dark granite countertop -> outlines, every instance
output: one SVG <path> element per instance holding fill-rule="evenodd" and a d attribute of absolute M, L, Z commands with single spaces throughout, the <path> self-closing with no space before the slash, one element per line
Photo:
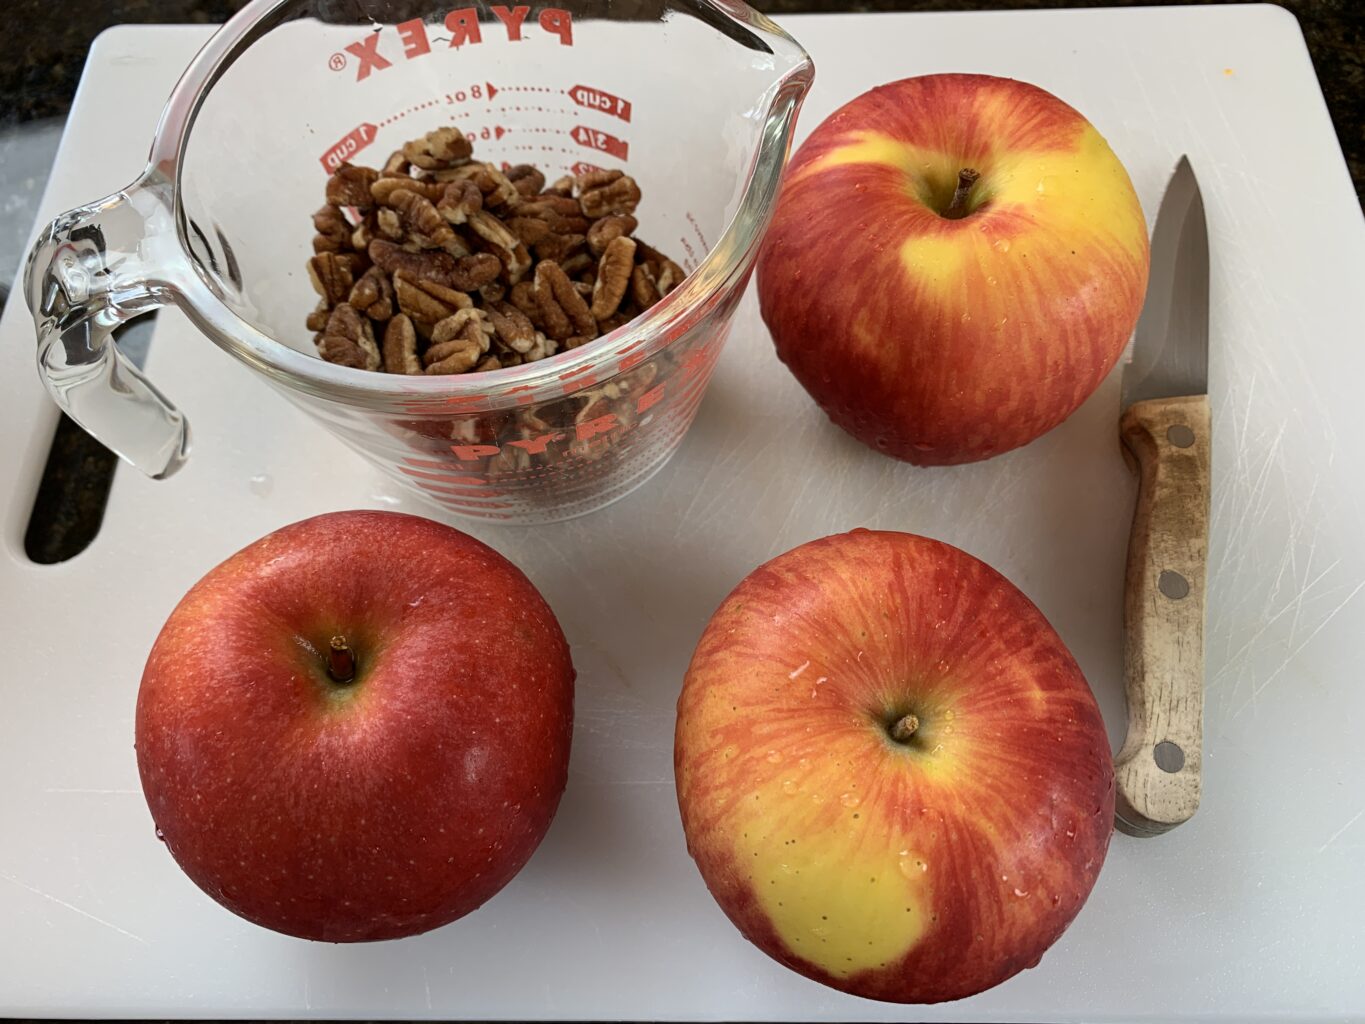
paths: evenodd
<path fill-rule="evenodd" d="M 0 41 L 0 124 L 64 115 L 71 101 L 91 40 L 106 27 L 120 23 L 212 23 L 222 21 L 246 4 L 244 0 L 87 0 L 55 10 L 49 0 L 10 0 L 6 7 L 8 25 Z M 1358 0 L 1278 0 L 1300 21 L 1359 195 L 1365 178 L 1365 4 Z M 1165 6 L 1169 0 L 964 0 L 860 0 L 843 4 L 837 0 L 752 0 L 754 6 L 771 14 L 810 12 L 928 11 L 1086 7 Z"/>
<path fill-rule="evenodd" d="M 69 108 L 92 39 L 105 28 L 118 23 L 214 23 L 224 21 L 244 5 L 247 0 L 78 0 L 56 7 L 47 0 L 7 0 L 4 32 L 0 34 L 0 186 L 10 187 L 4 210 L 0 208 L 0 233 L 10 236 L 10 249 L 22 245 L 31 224 L 30 208 L 38 199 L 62 120 Z M 53 453 L 37 497 L 26 546 L 31 557 L 40 562 L 60 561 L 82 550 L 99 528 L 115 461 L 109 452 L 63 417 L 53 444 Z M 1365 3 L 1360 0 L 1278 0 L 1298 16 L 1359 196 L 1365 194 Z M 757 7 L 774 15 L 811 12 L 921 11 L 1163 5 L 1170 0 L 872 0 L 750 0 Z M 24 159 L 7 158 L 6 132 L 41 137 L 43 145 Z M 17 253 L 0 254 L 1 302 L 17 268 Z M 616 0 L 622 8 L 652 0 Z M 8 178 L 23 178 L 17 190 Z"/>

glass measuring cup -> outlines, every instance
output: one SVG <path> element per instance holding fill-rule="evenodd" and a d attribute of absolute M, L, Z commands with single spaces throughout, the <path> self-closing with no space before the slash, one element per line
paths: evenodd
<path fill-rule="evenodd" d="M 254 0 L 212 37 L 183 75 L 164 109 L 145 174 L 122 191 L 54 219 L 28 257 L 27 291 L 37 330 L 40 373 L 59 406 L 116 453 L 152 477 L 168 477 L 187 457 L 190 433 L 182 413 L 117 350 L 110 333 L 125 320 L 168 303 L 178 306 L 207 337 L 248 366 L 388 475 L 456 514 L 520 522 L 557 520 L 599 508 L 639 485 L 675 451 L 696 411 L 771 214 L 797 113 L 814 71 L 808 56 L 785 32 L 738 0 L 582 0 L 530 6 L 424 0 Z M 317 358 L 305 318 L 316 302 L 305 268 L 312 251 L 309 216 L 321 203 L 325 178 L 344 161 L 378 167 L 405 142 L 443 125 L 457 125 L 473 142 L 476 161 L 536 164 L 548 177 L 621 167 L 643 190 L 637 235 L 682 264 L 687 279 L 635 320 L 580 348 L 522 366 L 454 376 L 393 375 L 334 365 Z"/>

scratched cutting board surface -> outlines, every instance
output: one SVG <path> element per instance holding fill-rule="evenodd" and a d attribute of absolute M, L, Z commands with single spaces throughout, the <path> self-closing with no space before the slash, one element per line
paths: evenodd
<path fill-rule="evenodd" d="M 1044 610 L 1079 659 L 1116 741 L 1121 733 L 1121 581 L 1134 489 L 1116 445 L 1118 370 L 1066 424 L 1024 450 L 968 468 L 924 472 L 877 457 L 829 426 L 776 360 L 749 296 L 697 421 L 679 454 L 649 485 L 602 513 L 551 528 L 471 527 L 523 567 L 560 613 L 580 675 L 569 790 L 547 839 L 523 872 L 482 910 L 425 937 L 344 948 L 282 938 L 234 918 L 195 889 L 157 841 L 138 787 L 131 731 L 137 679 L 156 630 L 182 592 L 211 565 L 260 534 L 307 515 L 358 505 L 422 511 L 167 310 L 159 316 L 148 370 L 189 415 L 198 443 L 187 469 L 166 483 L 118 470 L 102 531 L 88 550 L 62 566 L 30 565 L 21 540 L 55 418 L 34 373 L 31 324 L 17 292 L 5 312 L 0 345 L 0 1014 L 78 1016 L 1132 1020 L 1207 1017 L 1321 1019 L 1365 1016 L 1365 808 L 1359 639 L 1365 632 L 1361 379 L 1365 379 L 1365 228 L 1297 26 L 1282 10 L 1264 6 L 1076 12 L 791 17 L 785 24 L 813 53 L 819 74 L 802 119 L 804 132 L 856 92 L 904 74 L 968 69 L 1029 79 L 1073 102 L 1097 124 L 1129 168 L 1150 220 L 1172 164 L 1187 151 L 1203 183 L 1213 253 L 1211 382 L 1215 424 L 1204 805 L 1192 822 L 1158 840 L 1116 838 L 1090 903 L 1039 967 L 965 1003 L 911 1010 L 844 997 L 788 972 L 745 943 L 710 899 L 684 848 L 671 779 L 672 713 L 686 659 L 709 613 L 744 573 L 791 545 L 856 526 L 910 529 L 957 543 L 1003 570 Z M 139 172 L 162 100 L 207 30 L 167 27 L 114 29 L 96 41 L 40 216 L 107 194 Z"/>

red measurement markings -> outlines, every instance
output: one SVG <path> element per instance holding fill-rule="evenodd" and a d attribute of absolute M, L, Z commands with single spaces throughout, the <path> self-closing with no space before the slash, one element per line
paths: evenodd
<path fill-rule="evenodd" d="M 360 151 L 372 143 L 379 129 L 373 124 L 365 122 L 351 131 L 328 150 L 320 159 L 323 169 L 330 174 Z"/>
<path fill-rule="evenodd" d="M 500 90 L 490 82 L 482 83 L 475 83 L 465 88 L 457 89 L 445 95 L 445 102 L 450 105 L 472 101 L 492 100 Z"/>
<path fill-rule="evenodd" d="M 600 166 L 584 161 L 577 161 L 569 169 L 573 175 L 578 176 L 603 170 Z"/>
<path fill-rule="evenodd" d="M 570 133 L 575 142 L 584 147 L 606 153 L 623 161 L 628 159 L 628 143 L 624 140 L 605 132 L 580 124 L 574 127 Z"/>
<path fill-rule="evenodd" d="M 486 126 L 476 131 L 472 130 L 465 133 L 467 138 L 472 142 L 480 140 L 501 140 L 505 134 L 512 130 L 500 125 Z"/>
<path fill-rule="evenodd" d="M 599 89 L 579 84 L 567 90 L 567 95 L 577 104 L 582 107 L 607 114 L 629 123 L 631 119 L 632 105 L 629 101 Z"/>

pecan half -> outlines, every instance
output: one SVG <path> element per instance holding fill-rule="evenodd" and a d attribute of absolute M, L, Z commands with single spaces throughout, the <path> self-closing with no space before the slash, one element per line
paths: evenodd
<path fill-rule="evenodd" d="M 402 151 L 405 158 L 418 167 L 427 170 L 437 170 L 453 168 L 468 162 L 472 152 L 472 144 L 457 128 L 446 126 L 430 131 L 421 139 L 405 143 Z"/>
<path fill-rule="evenodd" d="M 434 324 L 462 309 L 472 307 L 472 301 L 465 293 L 444 287 L 436 282 L 413 279 L 401 273 L 393 278 L 398 306 L 402 313 L 421 323 Z"/>
<path fill-rule="evenodd" d="M 505 222 L 521 243 L 528 246 L 534 245 L 550 236 L 552 232 L 550 225 L 547 221 L 539 217 L 518 215 L 511 217 Z"/>
<path fill-rule="evenodd" d="M 459 337 L 466 337 L 478 343 L 482 351 L 488 351 L 495 331 L 487 311 L 473 307 L 467 307 L 460 310 L 436 324 L 432 332 L 432 344 L 441 344 Z"/>
<path fill-rule="evenodd" d="M 325 252 L 314 255 L 308 262 L 308 272 L 313 288 L 331 307 L 345 301 L 354 283 L 350 262 L 333 252 Z"/>
<path fill-rule="evenodd" d="M 319 352 L 327 361 L 360 369 L 377 370 L 382 363 L 369 321 L 347 303 L 342 303 L 333 310 L 318 346 Z"/>
<path fill-rule="evenodd" d="M 424 356 L 427 374 L 442 374 L 463 373 L 473 368 L 488 351 L 492 333 L 492 326 L 483 310 L 471 309 L 462 310 L 438 323 L 432 332 L 432 343 Z"/>
<path fill-rule="evenodd" d="M 512 181 L 494 163 L 486 163 L 484 167 L 484 174 L 474 179 L 483 193 L 485 206 L 496 207 L 514 205 L 520 201 L 521 194 Z"/>
<path fill-rule="evenodd" d="M 429 240 L 435 246 L 444 247 L 455 239 L 454 233 L 450 225 L 434 204 L 424 195 L 400 188 L 389 196 L 389 203 L 402 219 L 410 232 Z"/>
<path fill-rule="evenodd" d="M 519 202 L 521 197 L 512 182 L 493 164 L 473 163 L 451 170 L 434 172 L 434 179 L 439 182 L 454 182 L 464 180 L 471 182 L 479 189 L 484 207 L 502 207 Z"/>
<path fill-rule="evenodd" d="M 637 219 L 628 214 L 613 214 L 598 219 L 592 223 L 587 233 L 587 242 L 589 250 L 593 256 L 600 258 L 606 250 L 607 246 L 613 239 L 631 235 L 638 227 Z"/>
<path fill-rule="evenodd" d="M 324 330 L 330 315 L 330 306 L 324 297 L 318 303 L 314 310 L 307 315 L 306 326 L 308 330 L 316 333 Z"/>
<path fill-rule="evenodd" d="M 533 324 L 538 327 L 542 326 L 539 306 L 533 282 L 524 280 L 513 285 L 509 290 L 508 298 L 512 305 L 530 319 Z"/>
<path fill-rule="evenodd" d="M 685 278 L 686 274 L 681 267 L 658 250 L 637 238 L 637 258 L 643 264 L 648 266 L 661 296 L 667 294 Z"/>
<path fill-rule="evenodd" d="M 458 258 L 442 251 L 409 252 L 400 246 L 382 239 L 375 239 L 369 247 L 369 255 L 376 265 L 391 274 L 405 273 L 413 279 L 428 280 L 464 291 L 472 291 L 496 278 L 502 267 L 496 257 L 486 254 L 475 254 Z"/>
<path fill-rule="evenodd" d="M 565 340 L 577 335 L 587 338 L 596 337 L 597 325 L 587 304 L 558 264 L 544 259 L 537 265 L 535 273 L 535 293 L 547 336 L 555 340 Z"/>
<path fill-rule="evenodd" d="M 524 354 L 530 351 L 535 345 L 536 330 L 530 319 L 517 307 L 505 302 L 496 302 L 489 305 L 488 314 L 498 341 L 509 349 L 519 354 Z"/>
<path fill-rule="evenodd" d="M 577 278 L 582 274 L 593 269 L 593 260 L 588 253 L 580 251 L 561 261 L 561 267 L 568 277 Z M 584 282 L 590 284 L 592 282 Z"/>
<path fill-rule="evenodd" d="M 563 196 L 571 196 L 573 191 L 574 183 L 574 178 L 570 175 L 564 175 L 549 185 L 545 189 L 545 193 Z"/>
<path fill-rule="evenodd" d="M 551 194 L 524 201 L 516 208 L 519 215 L 536 217 L 545 221 L 552 232 L 563 234 L 585 233 L 592 223 L 584 216 L 578 200 L 568 196 L 560 196 Z"/>
<path fill-rule="evenodd" d="M 370 187 L 378 178 L 378 172 L 370 168 L 344 163 L 329 177 L 326 187 L 326 198 L 328 203 L 340 207 L 354 207 L 363 211 L 371 208 L 376 204 Z"/>
<path fill-rule="evenodd" d="M 588 218 L 595 219 L 611 214 L 633 214 L 641 198 L 641 192 L 634 179 L 617 170 L 591 172 L 581 176 L 575 182 L 583 212 Z"/>
<path fill-rule="evenodd" d="M 642 309 L 647 309 L 654 304 L 661 298 L 653 272 L 647 264 L 639 264 L 633 268 L 631 279 L 631 290 L 635 303 Z"/>
<path fill-rule="evenodd" d="M 554 234 L 538 243 L 535 247 L 537 259 L 544 260 L 550 260 L 559 263 L 565 261 L 585 244 L 586 236 L 579 234 Z"/>
<path fill-rule="evenodd" d="M 328 251 L 334 252 L 352 249 L 351 240 L 352 228 L 339 207 L 330 203 L 317 210 L 313 215 L 313 223 L 317 233 L 313 241 L 314 253 Z"/>
<path fill-rule="evenodd" d="M 356 282 L 351 290 L 347 301 L 354 308 L 373 320 L 384 321 L 392 317 L 394 312 L 394 290 L 389 277 L 380 267 L 372 266 Z"/>
<path fill-rule="evenodd" d="M 544 186 L 546 180 L 544 174 L 532 165 L 526 164 L 521 164 L 508 168 L 506 175 L 521 196 L 529 198 L 538 194 Z"/>
<path fill-rule="evenodd" d="M 391 153 L 387 159 L 381 171 L 381 177 L 398 176 L 408 176 L 410 168 L 410 162 L 400 149 Z"/>
<path fill-rule="evenodd" d="M 498 354 L 494 353 L 490 353 L 482 358 L 472 368 L 474 372 L 481 372 L 498 369 L 502 368 L 502 363 Z"/>
<path fill-rule="evenodd" d="M 460 374 L 470 371 L 482 357 L 482 352 L 477 342 L 464 338 L 455 338 L 429 347 L 423 358 L 426 364 L 425 373 L 431 375 Z"/>
<path fill-rule="evenodd" d="M 444 194 L 446 186 L 440 183 L 420 180 L 405 176 L 390 176 L 378 179 L 370 187 L 372 196 L 378 205 L 392 205 L 392 194 L 402 190 L 418 193 L 433 202 L 439 201 Z"/>
<path fill-rule="evenodd" d="M 551 339 L 541 332 L 537 330 L 534 342 L 530 349 L 520 357 L 523 362 L 536 362 L 555 354 L 559 349 L 558 343 Z"/>
<path fill-rule="evenodd" d="M 466 223 L 471 213 L 481 210 L 483 203 L 482 194 L 474 183 L 466 180 L 441 185 L 442 193 L 436 205 L 436 209 L 445 220 L 451 224 L 458 225 Z"/>
<path fill-rule="evenodd" d="M 522 279 L 531 266 L 531 259 L 527 249 L 510 229 L 498 218 L 484 209 L 469 214 L 469 228 L 484 241 L 490 250 L 500 261 L 505 270 L 507 282 L 514 284 Z"/>
<path fill-rule="evenodd" d="M 400 313 L 390 320 L 384 333 L 382 357 L 384 370 L 389 373 L 413 375 L 422 373 L 422 364 L 417 354 L 417 335 L 412 322 L 407 316 Z"/>
<path fill-rule="evenodd" d="M 628 237 L 617 236 L 610 241 L 603 252 L 592 294 L 591 313 L 598 322 L 604 320 L 616 312 L 630 284 L 634 263 L 636 243 Z"/>

